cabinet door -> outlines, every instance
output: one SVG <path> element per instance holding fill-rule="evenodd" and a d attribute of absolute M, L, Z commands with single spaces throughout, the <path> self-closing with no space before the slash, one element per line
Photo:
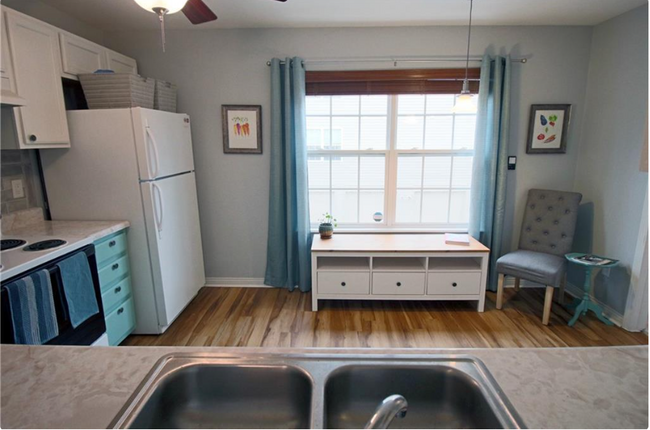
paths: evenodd
<path fill-rule="evenodd" d="M 19 94 L 26 99 L 27 105 L 15 109 L 15 115 L 20 148 L 70 147 L 70 142 L 60 72 L 60 58 L 57 33 L 54 28 L 31 18 L 8 12 L 7 17 L 10 50 L 14 64 L 16 86 Z"/>
<path fill-rule="evenodd" d="M 84 73 L 92 73 L 99 69 L 106 68 L 106 57 L 105 53 L 106 49 L 94 43 L 74 35 L 60 32 L 59 36 L 61 49 L 62 67 L 62 71 L 69 77 L 76 79 L 76 75 Z"/>
<path fill-rule="evenodd" d="M 117 73 L 132 73 L 137 74 L 137 65 L 136 60 L 111 50 L 106 50 L 107 54 L 107 68 Z"/>
<path fill-rule="evenodd" d="M 6 17 L 4 12 L 2 10 L 0 17 L 1 47 L 0 70 L 1 89 L 7 91 L 16 92 L 14 79 L 13 76 L 13 69 L 12 60 L 10 55 L 7 34 L 6 22 L 5 21 Z"/>

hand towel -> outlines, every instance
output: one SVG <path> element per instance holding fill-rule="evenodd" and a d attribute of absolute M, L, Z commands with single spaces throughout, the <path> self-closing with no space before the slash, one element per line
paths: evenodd
<path fill-rule="evenodd" d="M 69 312 L 71 324 L 75 328 L 85 321 L 91 316 L 99 312 L 99 309 L 95 293 L 93 281 L 86 253 L 80 252 L 56 264 L 61 272 L 62 281 Z"/>
<path fill-rule="evenodd" d="M 47 270 L 41 270 L 5 286 L 8 296 L 13 326 L 14 340 L 16 344 L 44 344 L 59 334 L 54 304 L 50 274 Z"/>

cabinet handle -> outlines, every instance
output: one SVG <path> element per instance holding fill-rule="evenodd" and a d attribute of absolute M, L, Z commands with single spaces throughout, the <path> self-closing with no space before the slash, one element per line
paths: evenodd
<path fill-rule="evenodd" d="M 111 240 L 109 243 L 109 247 L 114 247 L 116 245 L 116 241 L 115 240 Z"/>
<path fill-rule="evenodd" d="M 341 286 L 345 287 L 346 286 L 346 282 L 341 282 Z"/>
<path fill-rule="evenodd" d="M 118 309 L 117 314 L 119 315 L 123 313 L 124 312 L 124 308 L 122 307 Z"/>
<path fill-rule="evenodd" d="M 33 134 L 29 135 L 29 141 L 32 142 L 36 142 L 37 140 L 37 136 Z"/>
<path fill-rule="evenodd" d="M 114 291 L 116 294 L 120 292 L 121 292 L 122 288 L 123 287 L 120 286 L 116 287 Z"/>
<path fill-rule="evenodd" d="M 119 268 L 119 264 L 117 263 L 116 263 L 112 265 L 112 270 L 117 270 Z"/>
<path fill-rule="evenodd" d="M 452 287 L 457 287 L 457 283 L 455 282 L 453 282 L 452 285 Z"/>
<path fill-rule="evenodd" d="M 397 287 L 401 287 L 402 283 L 401 285 L 401 282 L 398 282 L 396 283 Z"/>

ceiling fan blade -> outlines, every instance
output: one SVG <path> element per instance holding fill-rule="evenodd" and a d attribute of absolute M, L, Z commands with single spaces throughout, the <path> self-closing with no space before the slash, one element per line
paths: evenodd
<path fill-rule="evenodd" d="M 217 18 L 216 14 L 201 0 L 188 0 L 188 1 L 183 8 L 182 11 L 191 23 L 195 25 L 216 20 Z"/>

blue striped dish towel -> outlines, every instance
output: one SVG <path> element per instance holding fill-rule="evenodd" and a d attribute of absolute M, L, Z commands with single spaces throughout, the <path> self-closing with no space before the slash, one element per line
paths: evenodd
<path fill-rule="evenodd" d="M 13 327 L 14 340 L 16 344 L 44 344 L 58 335 L 59 331 L 54 304 L 50 274 L 47 270 L 41 270 L 5 286 L 8 295 Z"/>
<path fill-rule="evenodd" d="M 90 317 L 98 313 L 99 309 L 95 294 L 94 285 L 88 261 L 87 255 L 82 251 L 56 264 L 61 272 L 62 281 L 69 312 L 71 323 L 74 329 Z"/>

